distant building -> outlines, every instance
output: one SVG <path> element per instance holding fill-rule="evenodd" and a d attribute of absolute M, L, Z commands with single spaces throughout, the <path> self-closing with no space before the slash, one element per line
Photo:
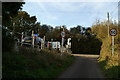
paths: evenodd
<path fill-rule="evenodd" d="M 60 50 L 60 42 L 56 41 L 54 42 L 49 42 L 47 43 L 47 47 L 50 47 L 54 49 L 58 49 L 59 48 Z"/>
<path fill-rule="evenodd" d="M 68 37 L 67 42 L 66 48 L 71 48 L 71 38 L 69 38 Z"/>

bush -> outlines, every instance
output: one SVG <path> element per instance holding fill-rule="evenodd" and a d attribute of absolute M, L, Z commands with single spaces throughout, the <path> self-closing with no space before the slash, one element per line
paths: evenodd
<path fill-rule="evenodd" d="M 12 51 L 14 46 L 14 38 L 7 30 L 3 29 L 2 30 L 2 51 L 5 52 Z"/>
<path fill-rule="evenodd" d="M 90 54 L 99 54 L 101 49 L 102 42 L 98 39 L 96 37 L 92 36 L 93 37 L 88 37 L 76 38 L 74 37 L 72 38 L 71 47 L 72 52 L 76 54 L 81 54 L 79 53 L 83 54 L 87 54 L 85 53 Z"/>
<path fill-rule="evenodd" d="M 116 65 L 112 66 L 108 65 L 108 62 L 104 60 L 100 61 L 99 60 L 99 64 L 106 78 L 114 78 L 118 79 L 120 74 L 119 70 L 120 72 L 120 66 L 117 65 L 115 66 Z"/>
<path fill-rule="evenodd" d="M 58 75 L 63 71 L 74 61 L 74 57 L 68 54 L 65 54 L 65 52 L 62 56 L 60 53 L 56 53 L 55 51 L 45 50 L 38 51 L 35 49 L 30 48 L 26 48 L 20 47 L 18 54 L 17 52 L 11 52 L 3 53 L 3 78 L 56 78 L 57 76 Z"/>

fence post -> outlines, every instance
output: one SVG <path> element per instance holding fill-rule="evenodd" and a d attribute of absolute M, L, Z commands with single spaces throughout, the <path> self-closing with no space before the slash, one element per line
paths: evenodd
<path fill-rule="evenodd" d="M 22 31 L 21 42 L 21 47 L 22 45 L 23 35 L 24 33 Z"/>
<path fill-rule="evenodd" d="M 45 47 L 45 37 L 44 35 L 43 42 L 43 50 Z"/>
<path fill-rule="evenodd" d="M 32 29 L 32 46 L 34 49 L 34 31 Z"/>

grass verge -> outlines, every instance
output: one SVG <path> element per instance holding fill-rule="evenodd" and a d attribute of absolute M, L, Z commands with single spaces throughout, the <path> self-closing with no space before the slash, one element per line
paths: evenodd
<path fill-rule="evenodd" d="M 107 61 L 105 60 L 101 60 L 103 61 L 99 61 L 99 64 L 103 73 L 106 78 L 112 78 L 116 79 L 120 78 L 119 76 L 120 74 L 120 66 L 111 66 L 107 65 Z"/>
<path fill-rule="evenodd" d="M 69 54 L 65 53 L 63 55 L 59 55 L 61 54 L 54 51 L 47 50 L 43 50 L 39 51 L 33 49 L 25 48 L 20 48 L 20 52 L 7 52 L 3 53 L 3 59 L 2 57 L 3 61 L 2 67 L 3 71 L 2 74 L 3 78 L 57 78 L 58 75 L 68 67 L 70 66 L 75 59 L 75 57 Z"/>

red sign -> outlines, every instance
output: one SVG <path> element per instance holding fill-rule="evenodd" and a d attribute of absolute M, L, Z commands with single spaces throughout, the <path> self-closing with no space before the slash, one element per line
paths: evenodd
<path fill-rule="evenodd" d="M 115 28 L 110 30 L 110 35 L 112 36 L 116 36 L 117 34 L 117 30 Z"/>
<path fill-rule="evenodd" d="M 36 37 L 38 36 L 34 36 L 34 39 L 38 38 Z"/>
<path fill-rule="evenodd" d="M 63 37 L 65 37 L 65 32 L 63 30 L 61 33 L 62 38 Z"/>

